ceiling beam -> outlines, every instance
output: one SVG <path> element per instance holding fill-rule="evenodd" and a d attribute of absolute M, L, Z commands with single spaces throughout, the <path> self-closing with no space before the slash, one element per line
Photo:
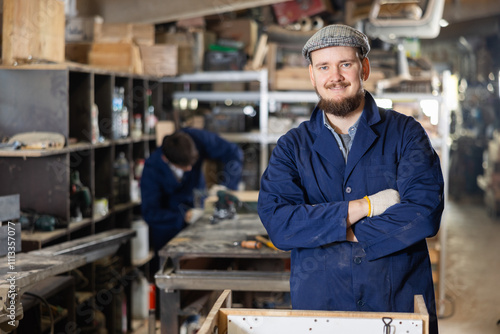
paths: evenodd
<path fill-rule="evenodd" d="M 146 1 L 142 0 L 89 0 L 93 9 L 93 15 L 98 15 L 102 16 L 105 22 L 121 22 L 152 23 L 157 24 L 162 23 L 166 23 L 180 20 L 236 11 L 251 8 L 268 5 L 286 1 L 284 0 L 213 0 L 209 1 L 205 0 L 150 0 Z"/>

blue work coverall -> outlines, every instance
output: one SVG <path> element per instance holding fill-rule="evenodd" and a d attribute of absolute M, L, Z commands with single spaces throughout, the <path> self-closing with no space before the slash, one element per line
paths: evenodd
<path fill-rule="evenodd" d="M 268 167 L 262 177 L 258 205 L 259 215 L 273 243 L 282 250 L 291 250 L 291 271 L 290 286 L 293 309 L 394 312 L 413 312 L 414 295 L 423 295 L 430 315 L 430 333 L 437 333 L 436 309 L 431 266 L 425 238 L 434 236 L 438 231 L 444 204 L 443 192 L 444 184 L 439 158 L 422 126 L 415 119 L 391 110 L 378 108 L 372 96 L 367 91 L 365 105 L 346 163 L 334 136 L 324 124 L 322 111 L 316 107 L 310 119 L 281 137 L 272 153 Z M 363 218 L 352 227 L 359 242 L 346 242 L 346 221 L 349 201 L 359 199 L 389 188 L 396 189 L 400 192 L 401 203 L 394 205 L 378 216 Z"/>
<path fill-rule="evenodd" d="M 194 142 L 199 153 L 199 159 L 192 167 L 191 171 L 185 172 L 180 182 L 176 178 L 168 164 L 163 160 L 161 147 L 156 149 L 145 162 L 140 182 L 141 188 L 141 211 L 143 218 L 149 226 L 151 238 L 150 242 L 156 251 L 160 249 L 179 232 L 185 227 L 184 217 L 186 212 L 194 206 L 194 189 L 205 190 L 205 180 L 202 168 L 203 159 L 213 159 L 224 163 L 224 170 L 219 183 L 230 189 L 236 189 L 241 178 L 243 159 L 243 153 L 237 144 L 228 142 L 212 132 L 191 128 L 185 128 L 181 130 L 190 135 Z"/>

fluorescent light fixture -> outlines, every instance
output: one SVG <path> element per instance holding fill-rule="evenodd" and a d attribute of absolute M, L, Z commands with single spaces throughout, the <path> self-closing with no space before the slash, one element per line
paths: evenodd
<path fill-rule="evenodd" d="M 393 103 L 391 99 L 380 98 L 376 98 L 375 101 L 377 105 L 378 106 L 382 108 L 390 109 L 393 107 Z"/>
<path fill-rule="evenodd" d="M 430 118 L 430 123 L 433 125 L 437 125 L 439 121 L 439 102 L 436 100 L 420 100 L 420 105 L 424 114 Z"/>

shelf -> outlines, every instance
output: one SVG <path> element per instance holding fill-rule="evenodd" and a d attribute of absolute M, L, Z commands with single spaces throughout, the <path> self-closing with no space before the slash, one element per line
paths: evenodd
<path fill-rule="evenodd" d="M 20 157 L 24 158 L 29 157 L 45 157 L 65 154 L 68 153 L 86 150 L 88 150 L 93 146 L 89 143 L 79 143 L 75 144 L 72 144 L 62 148 L 58 149 L 43 149 L 37 150 L 33 149 L 7 150 L 0 150 L 0 157 Z"/>
<path fill-rule="evenodd" d="M 229 91 L 225 92 L 219 91 L 193 91 L 179 92 L 173 92 L 173 99 L 179 99 L 183 98 L 190 99 L 196 99 L 200 101 L 207 102 L 222 102 L 228 100 L 235 100 L 244 101 L 259 102 L 261 96 L 260 92 L 254 91 L 235 92 Z"/>
<path fill-rule="evenodd" d="M 144 135 L 138 138 L 130 138 L 132 137 L 114 140 L 107 140 L 93 144 L 91 143 L 80 142 L 75 144 L 71 144 L 65 147 L 58 149 L 37 149 L 1 150 L 0 148 L 0 157 L 7 157 L 36 158 L 60 155 L 76 152 L 107 147 L 109 147 L 113 144 L 119 145 L 142 142 L 147 141 L 156 140 L 155 135 Z"/>
<path fill-rule="evenodd" d="M 92 220 L 90 218 L 86 218 L 81 221 L 75 222 L 70 222 L 69 226 L 65 228 L 61 228 L 50 231 L 40 231 L 28 232 L 24 230 L 21 233 L 21 240 L 29 242 L 36 242 L 42 245 L 57 239 L 68 235 L 68 233 L 76 231 L 92 224 Z"/>
<path fill-rule="evenodd" d="M 218 133 L 221 137 L 229 141 L 237 143 L 266 143 L 264 144 L 276 143 L 279 138 L 282 134 L 264 134 L 257 132 L 250 132 L 246 133 Z"/>
<path fill-rule="evenodd" d="M 430 93 L 384 93 L 382 94 L 374 95 L 375 100 L 376 99 L 389 99 L 393 101 L 402 102 L 411 102 L 425 100 L 433 100 L 442 101 L 444 97 L 440 96 L 433 95 Z"/>
<path fill-rule="evenodd" d="M 161 79 L 161 82 L 169 83 L 188 82 L 206 83 L 219 82 L 239 82 L 258 81 L 262 80 L 263 76 L 263 71 L 224 71 L 200 72 L 189 74 L 183 74 L 176 77 L 165 77 Z M 267 81 L 267 70 L 265 77 Z"/>
<path fill-rule="evenodd" d="M 318 103 L 318 97 L 315 91 L 270 91 L 268 97 L 270 102 L 284 102 L 293 103 L 291 102 L 300 103 Z"/>

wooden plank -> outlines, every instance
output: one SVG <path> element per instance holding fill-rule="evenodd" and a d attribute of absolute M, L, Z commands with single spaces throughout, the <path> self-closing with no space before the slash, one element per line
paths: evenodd
<path fill-rule="evenodd" d="M 417 295 L 414 299 L 414 313 L 416 314 L 420 314 L 422 317 L 422 321 L 423 319 L 424 327 L 423 325 L 424 330 L 423 334 L 429 334 L 429 317 L 428 313 L 423 296 L 421 295 Z"/>
<path fill-rule="evenodd" d="M 201 333 L 214 333 L 215 326 L 219 326 L 219 333 L 226 333 L 220 330 L 222 324 L 220 323 L 219 310 L 224 307 L 229 308 L 231 304 L 232 295 L 231 294 L 231 290 L 224 290 L 213 306 L 206 319 L 201 327 L 198 332 Z"/>
<path fill-rule="evenodd" d="M 25 60 L 31 59 L 58 62 L 64 62 L 65 44 L 65 24 L 64 1 L 58 0 L 4 0 L 3 5 L 3 37 L 2 54 L 3 64 L 10 65 L 18 60 Z"/>
<path fill-rule="evenodd" d="M 105 22 L 131 22 L 154 23 L 163 23 L 229 12 L 235 12 L 240 10 L 279 3 L 287 0 L 217 0 L 213 1 L 199 0 L 177 1 L 151 0 L 146 2 L 138 0 L 88 0 L 90 7 L 96 10 L 95 14 L 103 17 Z"/>

